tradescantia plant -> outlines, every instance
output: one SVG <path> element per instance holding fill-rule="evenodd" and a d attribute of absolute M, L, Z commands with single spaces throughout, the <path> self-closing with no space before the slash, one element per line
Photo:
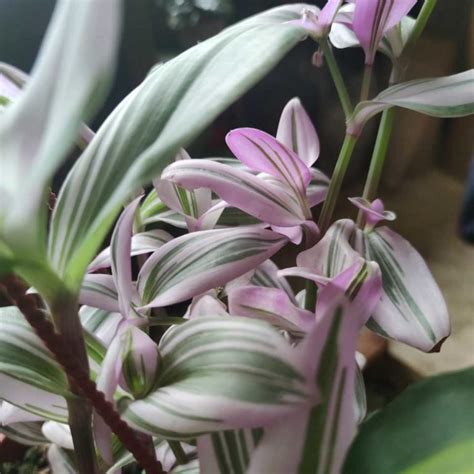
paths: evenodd
<path fill-rule="evenodd" d="M 11 66 L 0 64 L 0 273 L 3 290 L 11 305 L 0 309 L 0 429 L 11 438 L 29 445 L 46 445 L 52 472 L 115 473 L 135 461 L 148 473 L 283 473 L 398 472 L 398 467 L 434 466 L 437 454 L 421 445 L 419 454 L 399 461 L 392 451 L 388 465 L 380 468 L 380 452 L 372 467 L 370 450 L 386 442 L 398 448 L 413 437 L 393 436 L 398 412 L 410 424 L 409 410 L 426 392 L 435 394 L 427 406 L 437 408 L 447 386 L 439 382 L 428 384 L 365 423 L 365 392 L 355 353 L 359 331 L 364 327 L 427 352 L 438 350 L 450 332 L 449 317 L 441 292 L 420 255 L 404 238 L 380 222 L 396 219 L 376 195 L 390 136 L 396 106 L 439 117 L 458 117 L 474 112 L 474 70 L 442 78 L 402 81 L 411 48 L 422 32 L 436 1 L 425 0 L 417 19 L 406 16 L 417 0 L 329 0 L 322 10 L 304 3 L 282 6 L 246 19 L 152 70 L 143 83 L 124 99 L 95 134 L 84 125 L 102 103 L 114 65 L 122 12 L 120 0 L 76 2 L 60 0 L 30 78 Z M 220 113 L 272 69 L 287 52 L 308 37 L 318 42 L 317 61 L 327 63 L 347 119 L 346 135 L 331 179 L 312 166 L 321 154 L 318 133 L 297 97 L 283 109 L 277 132 L 240 128 L 229 132 L 225 140 L 234 158 L 191 159 L 184 149 Z M 382 117 L 363 197 L 350 198 L 359 211 L 358 219 L 333 220 L 333 212 L 353 150 L 366 122 L 381 111 Z M 356 106 L 347 92 L 332 49 L 359 46 L 365 51 L 365 65 L 360 98 Z M 445 471 L 462 468 L 474 432 L 468 422 L 435 438 Z M 370 99 L 369 85 L 377 50 L 389 56 L 393 65 L 390 87 Z M 83 151 L 61 187 L 53 212 L 48 214 L 48 185 L 74 145 Z M 295 267 L 279 269 L 270 258 L 290 242 L 300 246 Z M 456 403 L 468 403 L 470 371 L 452 377 Z M 418 440 L 431 430 L 429 408 L 417 424 Z M 305 279 L 306 289 L 296 295 L 288 281 L 287 276 Z M 312 209 L 322 204 L 317 222 Z M 103 243 L 111 230 L 110 247 Z"/>

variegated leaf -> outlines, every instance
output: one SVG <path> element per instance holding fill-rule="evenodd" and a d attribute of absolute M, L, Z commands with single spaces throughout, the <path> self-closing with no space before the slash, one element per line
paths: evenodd
<path fill-rule="evenodd" d="M 164 436 L 170 439 L 187 439 L 206 433 L 238 428 L 247 428 L 263 426 L 306 402 L 308 394 L 305 378 L 300 373 L 293 348 L 275 329 L 263 322 L 242 318 L 201 317 L 169 329 L 160 342 L 159 347 L 162 358 L 162 368 L 157 390 L 144 399 L 130 403 L 122 414 L 125 420 L 137 429 L 158 436 Z"/>
<path fill-rule="evenodd" d="M 459 117 L 474 114 L 474 69 L 457 74 L 433 79 L 421 79 L 395 85 L 382 92 L 373 99 L 369 101 L 362 102 L 356 107 L 352 116 L 348 122 L 348 133 L 358 135 L 366 122 L 376 114 L 388 108 L 396 106 L 416 111 L 428 115 L 439 117 Z"/>
<path fill-rule="evenodd" d="M 174 157 L 180 148 L 187 145 L 213 121 L 218 115 L 269 71 L 281 58 L 305 36 L 305 29 L 286 23 L 299 16 L 302 6 L 297 4 L 273 9 L 247 19 L 200 43 L 152 71 L 143 83 L 120 104 L 100 129 L 67 179 L 60 193 L 53 218 L 49 244 L 49 253 L 57 271 L 66 277 L 71 286 L 79 286 L 86 268 L 109 229 L 121 205 L 134 190 L 158 176 L 163 169 Z"/>
<path fill-rule="evenodd" d="M 295 152 L 302 161 L 309 167 L 316 161 L 319 156 L 320 148 L 319 138 L 313 125 L 299 98 L 295 97 L 288 102 L 281 115 L 276 136 L 277 140 Z"/>
<path fill-rule="evenodd" d="M 318 301 L 322 300 L 330 303 L 321 305 L 316 324 L 297 348 L 301 357 L 302 368 L 308 378 L 312 378 L 320 393 L 320 398 L 313 398 L 312 403 L 285 417 L 266 429 L 263 437 L 252 457 L 247 474 L 257 474 L 268 472 L 334 474 L 339 473 L 347 450 L 355 433 L 357 421 L 353 402 L 356 371 L 356 362 L 355 355 L 358 332 L 372 312 L 380 297 L 381 283 L 379 274 L 365 274 L 365 266 L 354 265 L 349 274 L 334 279 L 320 291 Z M 352 301 L 345 296 L 348 281 L 359 281 L 352 293 Z M 364 301 L 363 305 L 352 303 L 358 299 Z"/>
<path fill-rule="evenodd" d="M 229 313 L 234 316 L 240 316 L 262 320 L 266 321 L 279 329 L 285 330 L 294 336 L 301 337 L 314 325 L 315 317 L 314 313 L 298 307 L 291 301 L 286 292 L 278 288 L 265 288 L 254 286 L 244 286 L 233 289 L 229 292 L 228 297 Z"/>
<path fill-rule="evenodd" d="M 295 196 L 286 192 L 281 183 L 270 182 L 245 171 L 208 160 L 196 160 L 175 162 L 164 170 L 162 177 L 186 188 L 193 189 L 204 187 L 209 188 L 230 205 L 240 209 L 266 223 L 282 226 L 296 226 L 306 220 L 301 208 L 301 203 Z"/>
<path fill-rule="evenodd" d="M 66 378 L 61 368 L 17 308 L 12 306 L 0 308 L 0 372 L 40 389 L 63 396 L 70 396 Z M 2 394 L 0 388 L 0 398 L 7 399 Z"/>
<path fill-rule="evenodd" d="M 0 432 L 6 436 L 11 440 L 21 444 L 32 446 L 44 445 L 49 443 L 49 440 L 43 435 L 40 423 L 30 422 L 24 422 L 22 423 L 14 423 L 7 426 L 0 424 Z"/>
<path fill-rule="evenodd" d="M 80 304 L 102 309 L 110 312 L 119 313 L 120 311 L 119 305 L 118 292 L 113 278 L 111 275 L 99 274 L 86 274 L 82 283 L 79 299 Z"/>
<path fill-rule="evenodd" d="M 164 306 L 189 299 L 210 289 L 224 284 L 254 268 L 274 254 L 286 243 L 286 239 L 280 235 L 265 229 L 261 229 L 254 227 L 242 227 L 219 230 L 214 230 L 197 232 L 180 237 L 164 245 L 150 257 L 141 269 L 138 279 L 138 287 L 143 303 L 146 307 L 157 306 Z"/>
<path fill-rule="evenodd" d="M 376 261 L 379 265 L 382 272 L 384 293 L 380 304 L 376 309 L 368 324 L 369 328 L 384 336 L 399 340 L 424 351 L 431 351 L 450 334 L 450 323 L 446 304 L 440 290 L 424 260 L 407 240 L 386 227 L 378 227 L 371 232 L 365 233 L 360 230 L 355 230 L 356 237 L 355 242 L 356 249 L 367 259 Z"/>
<path fill-rule="evenodd" d="M 197 441 L 200 468 L 203 473 L 228 474 L 240 474 L 245 473 L 249 465 L 252 454 L 263 435 L 263 429 L 242 429 L 234 431 L 229 430 L 199 437 Z"/>
<path fill-rule="evenodd" d="M 2 172 L 0 178 L 0 193 L 8 198 L 10 205 L 0 209 L 0 225 L 12 248 L 16 249 L 19 258 L 45 256 L 45 223 L 46 213 L 40 211 L 46 186 L 64 159 L 79 132 L 82 120 L 88 120 L 94 114 L 107 92 L 107 86 L 112 75 L 121 21 L 121 1 L 80 2 L 76 4 L 66 0 L 58 2 L 32 72 L 31 79 L 18 99 L 3 111 L 0 126 L 0 160 Z M 28 190 L 28 199 L 22 199 L 17 193 L 26 186 Z"/>
<path fill-rule="evenodd" d="M 47 419 L 65 423 L 67 423 L 68 416 L 66 400 L 62 396 L 40 389 L 0 372 L 0 398 L 7 401 L 13 405 L 43 419 Z"/>

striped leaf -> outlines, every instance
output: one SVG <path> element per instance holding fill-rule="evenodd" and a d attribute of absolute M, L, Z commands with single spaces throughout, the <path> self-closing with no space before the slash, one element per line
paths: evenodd
<path fill-rule="evenodd" d="M 115 336 L 118 330 L 118 328 L 123 319 L 122 315 L 117 312 L 111 312 L 101 309 L 88 306 L 82 306 L 79 312 L 79 315 L 82 327 L 101 341 L 104 346 L 108 347 L 110 343 Z"/>
<path fill-rule="evenodd" d="M 26 423 L 16 423 L 6 426 L 0 424 L 0 432 L 11 440 L 24 445 L 33 446 L 43 445 L 49 443 L 48 439 L 43 435 L 40 423 L 28 422 Z"/>
<path fill-rule="evenodd" d="M 0 372 L 42 390 L 63 396 L 70 396 L 66 378 L 61 368 L 16 307 L 5 307 L 0 309 Z M 0 391 L 0 398 L 3 398 Z"/>
<path fill-rule="evenodd" d="M 227 229 L 196 232 L 175 239 L 163 246 L 151 256 L 143 266 L 138 277 L 138 288 L 145 307 L 164 306 L 189 299 L 214 287 L 221 286 L 254 268 L 277 252 L 286 242 L 285 238 L 269 230 L 253 227 L 240 227 Z"/>
<path fill-rule="evenodd" d="M 226 143 L 236 157 L 250 169 L 254 171 L 268 174 L 280 181 L 293 191 L 296 197 L 304 197 L 306 194 L 306 189 L 311 179 L 311 175 L 307 164 L 290 148 L 284 145 L 270 135 L 260 130 L 251 128 L 239 128 L 228 133 L 226 137 Z"/>
<path fill-rule="evenodd" d="M 286 293 L 292 302 L 296 303 L 295 295 L 290 285 L 286 279 L 278 274 L 279 270 L 276 264 L 271 260 L 267 260 L 257 267 L 251 279 L 251 283 L 258 286 L 272 288 L 279 288 L 286 292 Z"/>
<path fill-rule="evenodd" d="M 265 430 L 264 436 L 254 453 L 247 474 L 257 474 L 267 472 L 334 474 L 339 473 L 347 450 L 355 433 L 357 421 L 354 410 L 356 366 L 355 354 L 358 333 L 380 298 L 380 276 L 376 274 L 364 274 L 364 265 L 352 267 L 351 274 L 336 278 L 320 291 L 318 301 L 323 300 L 332 302 L 322 306 L 317 314 L 316 324 L 297 348 L 302 358 L 302 367 L 306 376 L 311 379 L 319 391 L 319 397 L 313 399 L 311 404 L 287 416 Z M 345 297 L 347 280 L 358 282 L 350 299 Z M 355 300 L 363 301 L 364 304 L 354 304 Z"/>
<path fill-rule="evenodd" d="M 200 469 L 199 460 L 195 459 L 184 465 L 179 465 L 174 468 L 170 471 L 170 474 L 200 474 L 201 470 Z"/>
<path fill-rule="evenodd" d="M 323 275 L 332 276 L 348 268 L 356 259 L 351 244 L 365 260 L 376 262 L 379 266 L 382 273 L 383 287 L 382 299 L 368 323 L 368 327 L 383 336 L 403 342 L 424 351 L 431 351 L 450 334 L 450 326 L 448 312 L 441 292 L 424 260 L 407 240 L 386 227 L 377 227 L 368 233 L 356 228 L 355 223 L 347 218 L 336 222 L 330 228 L 321 242 L 298 256 L 298 264 L 308 265 L 312 262 L 318 262 L 319 269 Z"/>
<path fill-rule="evenodd" d="M 451 118 L 469 115 L 474 113 L 474 68 L 461 73 L 440 78 L 416 80 L 398 84 L 387 89 L 370 101 L 361 102 L 355 109 L 353 114 L 348 123 L 348 132 L 357 136 L 366 122 L 376 114 L 392 106 L 396 106 L 416 111 L 430 116 Z"/>
<path fill-rule="evenodd" d="M 80 304 L 102 309 L 111 312 L 120 313 L 118 293 L 113 277 L 111 275 L 99 274 L 86 274 L 82 283 L 79 299 Z"/>
<path fill-rule="evenodd" d="M 299 225 L 306 219 L 301 207 L 301 202 L 292 194 L 285 192 L 281 183 L 270 182 L 238 168 L 224 165 L 210 160 L 202 159 L 176 162 L 166 168 L 162 175 L 163 179 L 171 181 L 187 189 L 195 189 L 203 187 L 209 188 L 221 198 L 232 206 L 240 209 L 266 223 L 281 226 L 292 226 Z"/>
<path fill-rule="evenodd" d="M 19 408 L 43 418 L 63 423 L 67 421 L 67 411 L 65 397 L 73 396 L 69 391 L 66 378 L 61 368 L 16 307 L 0 308 L 0 398 Z M 105 356 L 105 347 L 93 336 L 85 331 L 85 339 L 91 373 L 91 377 L 95 379 Z"/>
<path fill-rule="evenodd" d="M 320 145 L 318 136 L 313 124 L 302 104 L 299 98 L 295 97 L 289 101 L 283 110 L 280 119 L 276 139 L 284 145 L 294 151 L 303 162 L 309 167 L 318 159 L 320 151 Z"/>
<path fill-rule="evenodd" d="M 135 256 L 152 253 L 173 238 L 169 233 L 159 229 L 147 231 L 138 233 L 133 235 L 131 241 L 131 247 L 130 256 Z M 97 255 L 97 256 L 91 263 L 88 268 L 88 272 L 94 272 L 100 269 L 111 267 L 110 247 L 107 247 Z"/>
<path fill-rule="evenodd" d="M 8 198 L 9 206 L 2 206 L 0 213 L 2 231 L 20 258 L 44 256 L 46 212 L 41 212 L 46 186 L 64 159 L 77 136 L 81 126 L 81 120 L 87 120 L 91 118 L 105 97 L 115 61 L 116 46 L 119 35 L 121 15 L 121 2 L 115 1 L 73 2 L 62 0 L 57 5 L 29 81 L 22 94 L 3 112 L 0 127 L 0 194 Z M 23 189 L 28 189 L 28 199 L 23 199 L 19 192 Z"/>
<path fill-rule="evenodd" d="M 291 411 L 307 400 L 308 394 L 305 379 L 298 368 L 295 351 L 279 333 L 266 323 L 244 318 L 200 317 L 169 329 L 160 342 L 159 347 L 162 358 L 162 368 L 157 390 L 144 399 L 130 403 L 122 414 L 125 420 L 139 430 L 170 439 L 182 439 L 193 438 L 201 434 L 229 429 L 247 428 L 262 426 Z"/>
<path fill-rule="evenodd" d="M 152 71 L 143 83 L 120 104 L 100 129 L 68 177 L 59 195 L 52 222 L 49 246 L 49 253 L 57 271 L 66 277 L 71 286 L 79 286 L 83 273 L 109 229 L 121 205 L 133 191 L 158 176 L 163 169 L 174 157 L 179 149 L 188 144 L 200 133 L 226 108 L 259 80 L 280 61 L 283 56 L 305 37 L 305 30 L 286 22 L 298 17 L 302 6 L 297 4 L 273 9 L 245 20 L 202 42 Z"/>
<path fill-rule="evenodd" d="M 312 312 L 300 308 L 290 300 L 286 292 L 278 288 L 263 288 L 255 286 L 243 286 L 231 290 L 228 295 L 228 301 L 229 311 L 231 315 L 259 319 L 266 321 L 277 328 L 288 331 L 292 336 L 301 337 L 314 325 L 315 316 Z"/>
<path fill-rule="evenodd" d="M 420 255 L 407 240 L 386 227 L 377 227 L 372 232 L 366 233 L 355 229 L 355 247 L 366 259 L 375 261 L 379 264 L 382 274 L 384 291 L 380 305 L 376 309 L 368 325 L 373 330 L 384 336 L 398 340 L 424 351 L 431 351 L 450 334 L 450 323 L 446 304 L 439 288 L 426 264 Z"/>
<path fill-rule="evenodd" d="M 197 444 L 200 465 L 202 473 L 229 474 L 244 474 L 249 465 L 252 454 L 263 435 L 263 429 L 242 429 L 234 431 L 230 430 L 216 433 L 198 438 Z"/>
<path fill-rule="evenodd" d="M 67 423 L 68 416 L 67 411 L 67 406 L 65 398 L 59 395 L 43 390 L 0 372 L 0 398 L 7 401 L 11 404 L 43 419 L 48 419 L 64 423 Z"/>

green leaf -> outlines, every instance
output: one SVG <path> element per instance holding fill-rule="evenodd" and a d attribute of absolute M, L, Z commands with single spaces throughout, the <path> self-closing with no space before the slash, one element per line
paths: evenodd
<path fill-rule="evenodd" d="M 49 251 L 54 266 L 60 274 L 65 276 L 70 285 L 78 288 L 84 272 L 127 197 L 138 188 L 160 174 L 163 168 L 172 161 L 180 147 L 187 145 L 225 109 L 273 68 L 289 50 L 305 37 L 305 29 L 286 23 L 300 16 L 303 4 L 296 4 L 276 8 L 250 18 L 229 28 L 154 69 L 143 83 L 118 106 L 101 128 L 69 175 L 60 193 L 52 221 Z"/>
<path fill-rule="evenodd" d="M 472 403 L 474 399 L 474 369 L 470 368 L 465 370 L 442 375 L 425 380 L 407 389 L 404 393 L 382 410 L 376 413 L 361 425 L 360 431 L 351 449 L 343 471 L 348 474 L 393 474 L 397 473 L 418 474 L 472 473 L 474 464 L 474 418 L 472 414 Z"/>
<path fill-rule="evenodd" d="M 393 86 L 382 92 L 370 101 L 365 101 L 358 104 L 348 122 L 348 132 L 353 134 L 358 135 L 366 122 L 376 114 L 392 106 L 396 106 L 416 111 L 430 116 L 451 118 L 469 115 L 474 113 L 474 68 L 461 73 L 440 78 L 415 80 Z"/>

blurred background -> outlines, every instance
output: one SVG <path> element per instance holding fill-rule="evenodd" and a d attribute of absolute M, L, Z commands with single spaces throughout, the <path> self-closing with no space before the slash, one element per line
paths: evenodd
<path fill-rule="evenodd" d="M 473 154 L 474 116 L 447 121 L 398 110 L 381 192 L 387 208 L 396 211 L 399 217 L 394 225 L 425 257 L 444 293 L 453 319 L 453 335 L 445 344 L 440 355 L 426 355 L 397 344 L 390 344 L 390 354 L 417 374 L 426 375 L 474 364 L 474 249 L 468 242 L 474 242 L 474 165 L 469 185 L 468 173 Z M 107 102 L 92 126 L 95 130 L 122 98 L 141 82 L 153 64 L 167 60 L 244 17 L 287 2 L 271 0 L 127 0 L 119 64 L 114 85 Z M 242 126 L 253 126 L 275 134 L 280 111 L 290 98 L 299 96 L 312 118 L 320 135 L 322 152 L 317 166 L 330 175 L 334 165 L 344 132 L 344 120 L 333 85 L 325 68 L 315 68 L 310 62 L 317 45 L 308 40 L 296 47 L 268 76 L 218 118 L 210 128 L 189 149 L 193 157 L 228 155 L 223 138 L 229 129 Z M 425 34 L 416 47 L 407 79 L 453 74 L 474 66 L 474 8 L 472 0 L 439 0 Z M 31 68 L 54 5 L 54 0 L 0 0 L 0 60 L 14 65 L 28 72 Z M 366 128 L 350 167 L 343 194 L 350 197 L 361 194 L 378 122 L 374 119 Z M 360 87 L 363 56 L 360 50 L 335 51 L 350 91 L 356 98 Z M 377 60 L 375 79 L 372 84 L 372 96 L 386 86 L 390 69 L 389 61 L 381 55 Z M 340 215 L 355 215 L 355 211 L 342 201 L 339 211 Z M 315 1 L 320 7 L 324 1 Z"/>

